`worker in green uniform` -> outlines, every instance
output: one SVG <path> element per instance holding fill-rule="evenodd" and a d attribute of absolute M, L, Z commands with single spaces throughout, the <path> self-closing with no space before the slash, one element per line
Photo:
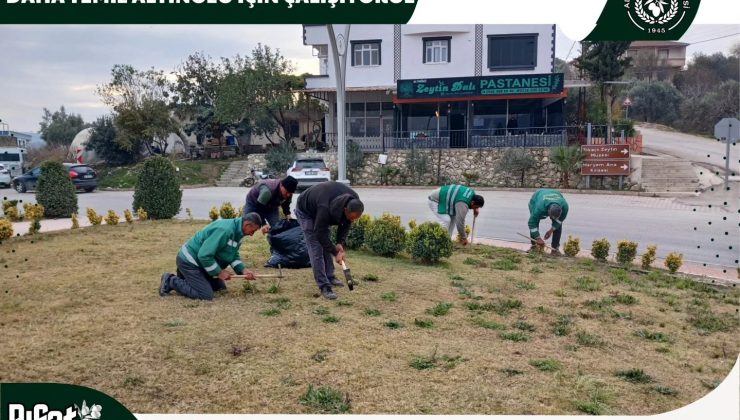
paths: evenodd
<path fill-rule="evenodd" d="M 237 218 L 216 220 L 199 231 L 186 243 L 182 246 L 176 258 L 177 275 L 167 272 L 162 275 L 159 291 L 160 296 L 166 296 L 173 290 L 191 299 L 212 300 L 215 291 L 226 289 L 225 281 L 231 280 L 231 273 L 224 268 L 231 266 L 237 274 L 244 274 L 249 281 L 254 279 L 254 272 L 245 269 L 245 264 L 241 261 L 239 250 L 241 240 L 246 236 L 252 236 L 262 225 L 262 217 L 258 214 L 253 212 Z"/>
<path fill-rule="evenodd" d="M 472 209 L 475 217 L 479 215 L 479 210 L 484 204 L 484 198 L 476 194 L 474 190 L 466 186 L 462 185 L 453 184 L 451 185 L 445 185 L 432 192 L 428 197 L 428 206 L 433 213 L 438 218 L 440 223 L 447 229 L 449 234 L 452 235 L 452 231 L 456 226 L 462 244 L 466 246 L 469 242 L 465 230 L 465 219 L 468 211 Z"/>
<path fill-rule="evenodd" d="M 530 216 L 528 221 L 529 235 L 533 239 L 530 251 L 536 250 L 541 248 L 545 245 L 545 241 L 552 236 L 551 246 L 553 255 L 560 255 L 559 247 L 562 234 L 562 223 L 566 219 L 568 212 L 568 203 L 559 191 L 552 189 L 540 189 L 535 192 L 531 198 L 528 205 Z M 544 239 L 540 236 L 539 229 L 540 220 L 544 219 L 549 217 L 552 221 L 552 227 L 545 233 Z"/>

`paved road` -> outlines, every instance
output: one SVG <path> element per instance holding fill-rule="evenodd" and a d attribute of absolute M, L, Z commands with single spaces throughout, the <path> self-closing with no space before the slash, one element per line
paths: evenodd
<path fill-rule="evenodd" d="M 737 202 L 709 207 L 702 203 L 682 203 L 675 199 L 614 195 L 567 194 L 571 209 L 564 226 L 564 240 L 570 234 L 581 238 L 582 246 L 589 249 L 592 240 L 605 237 L 611 241 L 615 250 L 617 240 L 628 239 L 639 242 L 641 253 L 648 244 L 657 244 L 659 258 L 671 251 L 683 252 L 686 260 L 714 265 L 720 265 L 733 269 L 737 264 L 740 235 L 738 220 Z M 483 191 L 486 204 L 476 225 L 476 237 L 508 240 L 518 242 L 525 241 L 516 232 L 527 233 L 527 203 L 532 193 Z M 387 211 L 402 217 L 404 223 L 411 219 L 419 221 L 434 220 L 426 204 L 427 189 L 397 189 L 357 188 L 370 215 L 377 216 Z M 237 207 L 241 205 L 246 190 L 242 188 L 213 188 L 184 189 L 182 208 L 190 208 L 195 218 L 205 219 L 211 207 L 229 201 Z M 131 206 L 133 193 L 121 191 L 99 191 L 92 193 L 80 193 L 78 197 L 81 215 L 88 206 L 100 213 L 113 209 L 120 213 Z M 13 199 L 34 200 L 34 194 L 18 194 L 11 190 L 0 190 L 0 195 Z M 178 217 L 186 217 L 184 210 Z"/>
<path fill-rule="evenodd" d="M 726 145 L 711 139 L 680 133 L 648 128 L 640 125 L 639 129 L 643 136 L 644 152 L 652 154 L 664 154 L 700 163 L 712 165 L 724 176 Z M 730 168 L 736 175 L 740 173 L 740 147 L 736 145 L 730 147 Z"/>

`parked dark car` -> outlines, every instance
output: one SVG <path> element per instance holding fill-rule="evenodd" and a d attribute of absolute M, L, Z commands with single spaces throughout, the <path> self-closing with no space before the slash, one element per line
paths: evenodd
<path fill-rule="evenodd" d="M 98 180 L 96 172 L 89 165 L 70 163 L 63 163 L 64 166 L 73 182 L 74 185 L 77 190 L 83 190 L 87 192 L 93 192 L 98 186 Z M 12 184 L 13 188 L 20 193 L 35 190 L 41 171 L 41 167 L 36 167 L 31 170 L 13 179 Z"/>

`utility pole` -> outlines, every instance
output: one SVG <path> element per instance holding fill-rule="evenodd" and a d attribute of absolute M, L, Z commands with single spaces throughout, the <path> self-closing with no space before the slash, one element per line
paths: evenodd
<path fill-rule="evenodd" d="M 337 110 L 337 149 L 338 177 L 337 181 L 346 184 L 350 184 L 346 177 L 346 122 L 345 118 L 346 104 L 345 96 L 346 90 L 346 63 L 347 49 L 349 42 L 350 24 L 326 24 L 329 37 L 332 55 L 334 63 L 337 98 L 336 104 Z"/>

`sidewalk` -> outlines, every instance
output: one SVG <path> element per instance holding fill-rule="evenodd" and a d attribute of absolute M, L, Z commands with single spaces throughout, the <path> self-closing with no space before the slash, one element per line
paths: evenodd
<path fill-rule="evenodd" d="M 727 273 L 723 273 L 723 268 L 704 266 L 700 264 L 686 262 L 682 266 L 679 272 L 684 274 L 706 278 L 708 282 L 714 282 L 718 280 L 723 284 L 736 284 L 740 283 L 735 270 L 726 269 Z M 485 238 L 475 238 L 475 243 L 485 245 L 515 249 L 522 251 L 528 250 L 530 246 L 529 243 L 500 240 Z M 71 219 L 50 219 L 41 221 L 41 228 L 40 233 L 57 231 L 70 230 L 72 225 Z M 20 234 L 22 236 L 27 234 L 31 222 L 13 222 L 14 235 Z M 80 228 L 91 226 L 87 218 L 78 218 Z M 591 259 L 590 250 L 582 250 L 578 256 Z M 656 259 L 652 267 L 664 267 L 663 263 L 664 259 Z"/>

